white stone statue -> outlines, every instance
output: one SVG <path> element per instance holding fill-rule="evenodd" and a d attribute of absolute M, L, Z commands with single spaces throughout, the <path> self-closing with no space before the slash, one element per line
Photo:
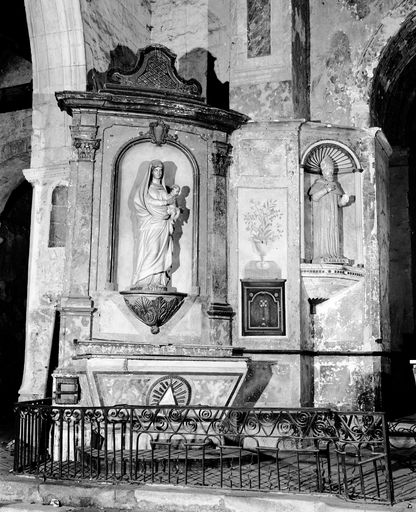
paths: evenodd
<path fill-rule="evenodd" d="M 164 181 L 164 167 L 162 162 L 154 159 L 150 164 L 146 173 L 134 197 L 134 203 L 138 218 L 138 231 L 137 238 L 138 248 L 137 257 L 131 290 L 152 291 L 166 291 L 170 278 L 169 272 L 172 265 L 172 236 L 174 223 L 180 214 L 180 210 L 176 204 L 176 198 L 180 192 L 179 185 L 173 185 L 169 194 Z"/>
<path fill-rule="evenodd" d="M 331 157 L 327 155 L 323 159 L 320 165 L 322 176 L 316 179 L 310 188 L 308 194 L 313 203 L 313 263 L 350 263 L 350 261 L 342 255 L 340 247 L 339 224 L 339 208 L 347 206 L 353 198 L 345 194 L 340 184 L 334 180 L 334 162 Z"/>

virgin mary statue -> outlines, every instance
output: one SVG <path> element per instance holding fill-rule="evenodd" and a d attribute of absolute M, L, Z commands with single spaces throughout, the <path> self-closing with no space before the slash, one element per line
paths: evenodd
<path fill-rule="evenodd" d="M 168 193 L 164 179 L 164 167 L 162 162 L 154 159 L 150 164 L 146 173 L 134 197 L 134 204 L 138 219 L 138 226 L 137 241 L 138 247 L 137 256 L 131 290 L 166 291 L 170 278 L 169 274 L 172 264 L 172 240 L 173 224 L 180 210 L 176 207 L 176 199 L 180 189 L 177 185 L 173 185 L 171 193 Z"/>

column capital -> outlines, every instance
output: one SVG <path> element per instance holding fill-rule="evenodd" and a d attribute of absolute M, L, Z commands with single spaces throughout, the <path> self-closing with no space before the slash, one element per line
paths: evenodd
<path fill-rule="evenodd" d="M 74 147 L 76 151 L 76 156 L 78 161 L 94 161 L 96 151 L 100 145 L 100 139 L 96 138 L 98 126 L 94 125 L 74 125 L 70 127 Z"/>
<path fill-rule="evenodd" d="M 231 144 L 219 141 L 213 141 L 214 152 L 212 152 L 213 174 L 222 177 L 226 177 L 228 169 L 232 161 L 231 152 L 232 152 L 232 148 Z"/>

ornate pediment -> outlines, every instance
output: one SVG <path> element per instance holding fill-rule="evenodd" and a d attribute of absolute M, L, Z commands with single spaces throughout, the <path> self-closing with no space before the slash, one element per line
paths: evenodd
<path fill-rule="evenodd" d="M 151 45 L 139 51 L 139 56 L 135 67 L 128 72 L 123 72 L 117 69 L 113 69 L 108 72 L 104 89 L 109 90 L 118 90 L 124 93 L 147 92 L 158 95 L 172 94 L 187 98 L 191 98 L 200 101 L 204 101 L 201 97 L 202 89 L 200 83 L 194 79 L 186 80 L 179 75 L 175 67 L 176 55 L 167 48 L 161 45 Z"/>

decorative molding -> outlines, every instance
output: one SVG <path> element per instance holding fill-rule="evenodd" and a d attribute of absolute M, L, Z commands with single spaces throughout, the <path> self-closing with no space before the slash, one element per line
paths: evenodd
<path fill-rule="evenodd" d="M 226 177 L 229 167 L 232 161 L 232 155 L 231 157 L 232 147 L 230 144 L 218 141 L 213 142 L 215 150 L 212 154 L 213 174 L 217 176 Z"/>
<path fill-rule="evenodd" d="M 128 356 L 130 360 L 137 359 L 141 359 L 145 356 L 157 357 L 163 358 L 176 356 L 208 359 L 225 358 L 233 355 L 233 347 L 227 346 L 201 345 L 187 345 L 159 344 L 143 343 L 139 341 L 114 341 L 111 339 L 99 340 L 95 339 L 89 340 L 78 339 L 75 344 L 77 355 L 73 358 L 78 359 L 103 358 L 124 358 Z"/>
<path fill-rule="evenodd" d="M 70 127 L 73 141 L 73 145 L 76 151 L 77 160 L 82 161 L 94 161 L 96 151 L 100 145 L 100 139 L 96 139 L 98 127 L 93 125 L 74 125 Z"/>
<path fill-rule="evenodd" d="M 72 296 L 66 296 L 61 298 L 61 302 L 59 308 L 58 308 L 62 315 L 63 316 L 69 316 L 73 315 L 78 316 L 91 316 L 96 311 L 93 300 L 87 296 L 83 297 L 83 296 L 76 297 Z"/>
<path fill-rule="evenodd" d="M 141 136 L 150 138 L 152 143 L 160 146 L 164 144 L 168 141 L 178 141 L 178 135 L 170 135 L 169 132 L 170 126 L 162 120 L 158 120 L 149 123 L 149 129 L 147 133 L 140 132 Z"/>
<path fill-rule="evenodd" d="M 372 135 L 379 143 L 388 157 L 390 157 L 393 151 L 392 147 L 388 141 L 384 133 L 381 129 L 382 128 L 375 127 L 371 127 L 373 128 L 368 128 L 366 131 Z"/>
<path fill-rule="evenodd" d="M 308 298 L 309 308 L 310 306 L 310 312 L 309 310 L 310 315 L 315 315 L 316 313 L 316 306 L 328 300 L 328 298 L 322 297 L 315 297 L 313 298 Z"/>
<path fill-rule="evenodd" d="M 182 406 L 186 406 L 190 404 L 192 393 L 191 386 L 186 379 L 176 374 L 164 376 L 156 380 L 151 386 L 147 394 L 146 403 L 151 406 L 167 405 Z"/>
<path fill-rule="evenodd" d="M 49 185 L 53 184 L 54 185 L 60 182 L 68 183 L 70 172 L 69 165 L 65 164 L 62 164 L 51 167 L 29 168 L 22 171 L 27 181 L 35 185 Z"/>
<path fill-rule="evenodd" d="M 208 317 L 212 318 L 216 318 L 231 319 L 235 314 L 232 307 L 228 304 L 224 303 L 210 303 L 207 312 Z"/>
<path fill-rule="evenodd" d="M 119 91 L 113 91 L 103 90 L 98 93 L 65 91 L 55 93 L 59 108 L 72 116 L 79 111 L 90 111 L 107 112 L 111 115 L 121 111 L 125 115 L 130 114 L 141 118 L 145 116 L 155 118 L 161 116 L 182 124 L 193 125 L 207 129 L 211 132 L 216 130 L 227 133 L 231 133 L 248 121 L 249 117 L 232 110 L 225 110 L 210 106 L 202 102 L 197 102 L 189 97 L 180 97 L 170 94 L 151 94 L 141 90 L 134 94 L 129 94 L 127 90 Z"/>
<path fill-rule="evenodd" d="M 198 101 L 204 101 L 201 97 L 202 88 L 199 82 L 194 79 L 187 80 L 180 76 L 175 67 L 176 55 L 163 45 L 154 44 L 139 50 L 139 57 L 136 65 L 131 71 L 124 73 L 118 69 L 113 69 L 108 72 L 106 83 L 104 85 L 104 89 L 128 90 L 132 93 L 135 91 L 148 91 L 154 94 L 175 94 L 184 97 L 189 97 Z"/>
<path fill-rule="evenodd" d="M 302 157 L 301 164 L 305 171 L 312 174 L 321 174 L 320 165 L 323 159 L 327 156 L 331 157 L 335 167 L 335 171 L 337 175 L 358 172 L 363 172 L 358 159 L 354 152 L 346 145 L 335 140 L 320 140 L 309 146 Z"/>

